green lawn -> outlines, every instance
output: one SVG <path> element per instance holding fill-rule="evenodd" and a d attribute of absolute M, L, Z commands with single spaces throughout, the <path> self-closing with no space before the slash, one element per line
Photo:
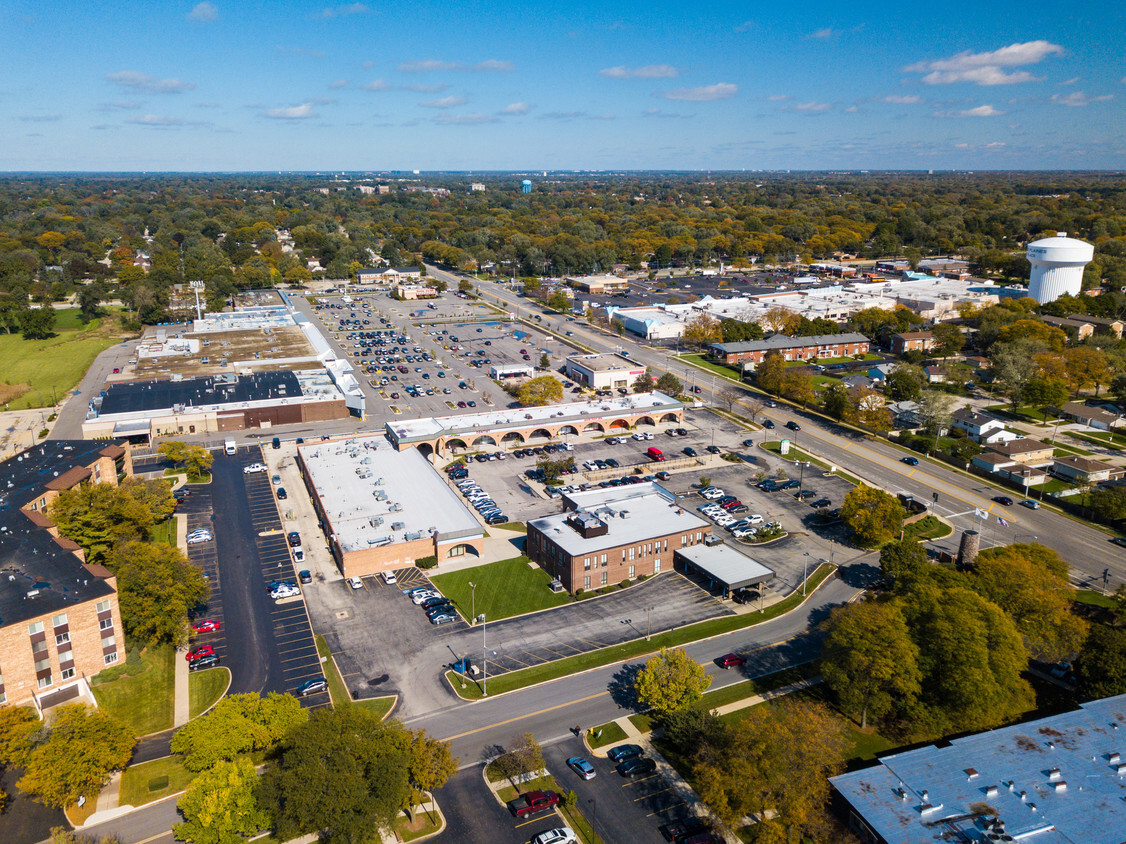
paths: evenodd
<path fill-rule="evenodd" d="M 383 718 L 389 713 L 395 704 L 397 697 L 392 695 L 375 698 L 354 701 L 354 705 L 358 708 L 365 709 Z"/>
<path fill-rule="evenodd" d="M 191 484 L 204 484 L 211 482 L 211 473 L 205 473 L 198 475 L 189 474 L 185 469 L 179 468 L 169 468 L 164 471 L 165 477 L 172 477 L 178 475 L 186 475 L 187 478 L 186 483 Z"/>
<path fill-rule="evenodd" d="M 740 373 L 725 364 L 720 364 L 710 360 L 703 355 L 695 354 L 682 354 L 679 359 L 698 367 L 712 372 L 725 379 L 740 382 Z"/>
<path fill-rule="evenodd" d="M 903 528 L 904 539 L 908 541 L 920 541 L 944 537 L 952 533 L 952 528 L 932 515 L 927 515 L 922 519 L 907 525 Z"/>
<path fill-rule="evenodd" d="M 829 464 L 817 458 L 800 448 L 796 446 L 791 442 L 786 459 L 796 462 L 809 462 L 814 466 L 824 471 L 828 471 L 830 467 Z M 766 450 L 780 455 L 780 442 L 775 441 L 761 443 L 762 447 Z"/>
<path fill-rule="evenodd" d="M 538 567 L 529 567 L 529 558 L 521 556 L 515 558 L 433 577 L 433 583 L 443 594 L 452 600 L 466 620 L 482 614 L 491 621 L 566 604 L 571 600 L 566 592 L 553 593 L 548 587 L 552 577 Z M 469 583 L 477 585 L 475 590 L 470 588 Z"/>
<path fill-rule="evenodd" d="M 587 740 L 589 745 L 593 748 L 598 748 L 617 743 L 624 742 L 627 736 L 623 728 L 615 722 L 612 721 L 593 728 L 589 734 Z"/>
<path fill-rule="evenodd" d="M 393 822 L 393 827 L 399 841 L 408 842 L 436 833 L 440 823 L 440 816 L 436 813 L 431 817 L 426 811 L 419 811 L 411 821 L 403 815 L 397 816 Z"/>
<path fill-rule="evenodd" d="M 1111 595 L 1104 595 L 1099 591 L 1081 589 L 1076 591 L 1074 600 L 1079 603 L 1091 605 L 1112 610 L 1117 610 L 1117 605 Z"/>
<path fill-rule="evenodd" d="M 196 718 L 212 706 L 222 697 L 229 685 L 230 677 L 229 669 L 222 667 L 189 673 L 189 718 Z"/>
<path fill-rule="evenodd" d="M 65 397 L 79 382 L 97 355 L 117 341 L 112 337 L 106 336 L 102 328 L 103 319 L 95 320 L 84 328 L 77 320 L 77 308 L 57 311 L 56 336 L 46 340 L 24 340 L 20 334 L 0 334 L 0 376 L 4 383 L 30 386 L 30 390 L 7 403 L 6 409 L 14 410 L 49 406 Z"/>
<path fill-rule="evenodd" d="M 527 533 L 527 528 L 525 524 L 520 522 L 510 522 L 494 526 L 500 530 L 506 530 L 521 533 Z"/>
<path fill-rule="evenodd" d="M 134 735 L 141 736 L 167 729 L 173 725 L 174 705 L 173 695 L 175 650 L 169 645 L 147 648 L 141 655 L 143 667 L 140 673 L 91 686 L 99 706 L 130 728 Z"/>
<path fill-rule="evenodd" d="M 183 791 L 195 776 L 183 766 L 182 758 L 178 756 L 168 756 L 148 762 L 127 767 L 122 774 L 120 789 L 120 805 L 140 806 Z"/>
<path fill-rule="evenodd" d="M 323 671 L 329 685 L 330 695 L 334 705 L 338 706 L 351 701 L 351 696 L 331 656 L 331 652 L 323 635 L 317 634 L 315 638 L 319 656 L 326 658 L 322 665 Z"/>
<path fill-rule="evenodd" d="M 1072 431 L 1066 431 L 1065 434 L 1070 438 L 1076 439 L 1118 451 L 1126 447 L 1126 436 L 1117 434 L 1111 439 L 1109 434 L 1105 432 L 1089 433 L 1080 433 Z"/>
<path fill-rule="evenodd" d="M 150 531 L 150 540 L 175 546 L 178 520 L 173 516 L 165 521 L 157 523 Z"/>
<path fill-rule="evenodd" d="M 801 592 L 796 592 L 763 611 L 722 617 L 682 627 L 652 636 L 650 640 L 640 639 L 570 657 L 549 662 L 490 678 L 489 687 L 493 695 L 507 692 L 658 651 L 663 647 L 672 647 L 745 628 L 782 615 L 800 604 L 802 600 Z M 476 700 L 482 697 L 480 685 L 473 681 L 466 681 L 466 689 L 460 689 L 462 677 L 451 670 L 446 676 L 451 686 L 462 699 Z M 807 591 L 811 594 L 835 571 L 835 566 L 820 564 L 810 575 Z"/>

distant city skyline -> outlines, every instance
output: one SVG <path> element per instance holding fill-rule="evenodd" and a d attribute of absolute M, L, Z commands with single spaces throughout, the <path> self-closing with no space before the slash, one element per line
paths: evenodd
<path fill-rule="evenodd" d="M 21 0 L 0 4 L 0 42 L 7 66 L 0 82 L 0 171 L 312 171 L 773 170 L 1126 169 L 1126 5 L 1109 3 L 957 2 L 940 6 L 883 2 L 770 4 L 576 3 L 483 4 L 426 0 L 394 7 L 373 3 L 120 1 L 111 5 Z"/>

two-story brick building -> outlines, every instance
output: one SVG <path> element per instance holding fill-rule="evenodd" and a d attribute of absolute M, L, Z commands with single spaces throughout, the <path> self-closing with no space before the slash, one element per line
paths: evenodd
<path fill-rule="evenodd" d="M 104 567 L 85 563 L 83 552 L 75 543 L 59 536 L 46 511 L 60 492 L 84 482 L 116 484 L 133 473 L 129 447 L 106 441 L 46 441 L 0 464 L 0 703 L 46 706 L 76 697 L 86 691 L 86 680 L 123 657 L 125 649 L 114 576 Z"/>
<path fill-rule="evenodd" d="M 674 496 L 658 484 L 648 483 L 563 496 L 565 512 L 533 520 L 528 525 L 525 553 L 572 593 L 580 589 L 586 591 L 672 569 L 674 551 L 701 543 L 711 532 L 711 524 L 677 504 Z"/>
<path fill-rule="evenodd" d="M 793 337 L 777 334 L 760 341 L 753 341 L 712 344 L 708 346 L 709 353 L 716 359 L 727 364 L 759 364 L 771 351 L 777 351 L 787 361 L 853 356 L 867 354 L 871 351 L 871 340 L 857 333 L 846 333 L 834 335 L 816 335 Z"/>
<path fill-rule="evenodd" d="M 930 351 L 934 345 L 934 338 L 931 331 L 916 331 L 893 334 L 890 338 L 890 349 L 893 354 L 902 355 L 911 351 Z"/>

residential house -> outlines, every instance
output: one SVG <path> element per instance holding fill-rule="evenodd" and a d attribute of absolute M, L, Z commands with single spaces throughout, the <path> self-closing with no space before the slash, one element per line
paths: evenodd
<path fill-rule="evenodd" d="M 917 428 L 921 426 L 920 407 L 917 402 L 910 400 L 901 401 L 887 404 L 887 408 L 892 414 L 892 424 L 894 429 L 901 430 Z"/>
<path fill-rule="evenodd" d="M 938 365 L 924 367 L 924 372 L 927 378 L 928 383 L 934 384 L 939 383 L 946 383 L 947 377 L 945 367 Z"/>
<path fill-rule="evenodd" d="M 1082 341 L 1093 335 L 1095 330 L 1095 325 L 1085 320 L 1055 317 L 1046 315 L 1041 317 L 1042 321 L 1047 324 L 1064 330 L 1072 340 Z"/>
<path fill-rule="evenodd" d="M 1126 474 L 1126 470 L 1098 461 L 1077 455 L 1063 457 L 1055 459 L 1052 466 L 1052 472 L 1060 478 L 1076 481 L 1080 483 L 1096 483 L 1118 478 Z"/>
<path fill-rule="evenodd" d="M 875 381 L 881 382 L 886 381 L 887 377 L 895 368 L 895 364 L 884 363 L 870 367 L 867 373 L 867 377 Z"/>
<path fill-rule="evenodd" d="M 911 351 L 930 351 L 934 345 L 933 333 L 929 331 L 916 331 L 893 334 L 890 339 L 890 351 L 896 355 L 902 355 Z"/>
<path fill-rule="evenodd" d="M 1096 331 L 1101 331 L 1112 334 L 1118 339 L 1122 339 L 1123 329 L 1126 323 L 1121 320 L 1091 316 L 1079 314 L 1070 314 L 1068 318 L 1085 322 L 1094 326 Z"/>
<path fill-rule="evenodd" d="M 1008 441 L 992 444 L 986 454 L 995 453 L 1011 459 L 1017 462 L 1032 466 L 1039 466 L 1048 465 L 1053 459 L 1053 446 L 1033 438 L 1022 437 Z"/>
<path fill-rule="evenodd" d="M 969 407 L 964 407 L 959 409 L 952 414 L 952 427 L 965 431 L 968 437 L 976 442 L 984 444 L 990 444 L 1012 440 L 1022 435 L 1005 429 L 1005 423 L 1001 420 L 975 411 Z"/>
<path fill-rule="evenodd" d="M 859 374 L 853 374 L 845 377 L 841 379 L 841 383 L 850 388 L 854 388 L 858 389 L 862 388 L 875 389 L 877 384 L 873 379 L 867 376 Z"/>
<path fill-rule="evenodd" d="M 1089 406 L 1080 402 L 1069 402 L 1061 408 L 1064 417 L 1096 429 L 1105 431 L 1116 427 L 1120 427 L 1123 423 L 1122 414 L 1109 410 L 1104 407 Z"/>

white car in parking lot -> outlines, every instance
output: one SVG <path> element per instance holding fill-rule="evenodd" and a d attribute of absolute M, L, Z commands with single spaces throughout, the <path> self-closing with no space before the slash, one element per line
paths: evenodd
<path fill-rule="evenodd" d="M 349 586 L 354 590 L 358 590 L 363 588 L 362 580 L 358 577 L 353 576 L 348 578 L 347 579 Z"/>
<path fill-rule="evenodd" d="M 243 474 L 253 474 L 267 471 L 267 467 L 261 463 L 253 463 L 243 467 Z"/>
<path fill-rule="evenodd" d="M 293 597 L 300 595 L 300 591 L 298 587 L 294 586 L 283 586 L 274 590 L 270 593 L 270 597 L 275 600 Z"/>
<path fill-rule="evenodd" d="M 723 497 L 725 493 L 722 489 L 716 488 L 710 488 L 702 493 L 702 494 L 706 499 L 713 500 Z"/>
<path fill-rule="evenodd" d="M 752 514 L 745 517 L 745 521 L 752 525 L 757 525 L 762 524 L 764 520 L 762 516 L 758 514 Z"/>
<path fill-rule="evenodd" d="M 433 590 L 422 590 L 412 593 L 412 602 L 416 605 L 421 605 L 426 600 L 437 597 L 441 597 L 439 593 Z"/>
<path fill-rule="evenodd" d="M 189 534 L 186 540 L 187 544 L 200 544 L 213 540 L 213 535 L 209 533 L 201 533 Z"/>
<path fill-rule="evenodd" d="M 753 536 L 757 533 L 757 529 L 752 527 L 747 527 L 743 528 L 738 528 L 732 531 L 732 535 L 737 538 L 745 538 Z"/>

